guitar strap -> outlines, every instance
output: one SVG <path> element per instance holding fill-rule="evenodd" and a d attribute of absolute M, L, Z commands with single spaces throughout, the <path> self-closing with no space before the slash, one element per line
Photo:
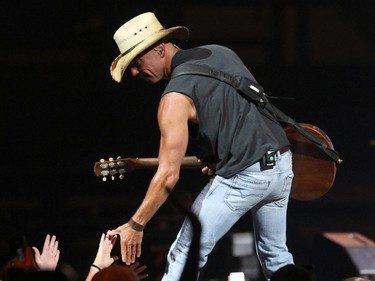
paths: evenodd
<path fill-rule="evenodd" d="M 328 146 L 299 125 L 298 123 L 269 102 L 262 86 L 248 78 L 244 77 L 236 78 L 224 72 L 210 67 L 206 65 L 188 64 L 183 64 L 176 67 L 171 74 L 171 79 L 178 76 L 191 74 L 196 75 L 200 75 L 210 77 L 219 80 L 232 86 L 239 93 L 249 98 L 258 105 L 260 111 L 266 110 L 270 114 L 277 120 L 285 123 L 293 127 L 306 138 L 316 145 L 329 157 L 337 164 L 343 163 L 341 158 L 340 160 L 339 154 L 333 149 Z"/>

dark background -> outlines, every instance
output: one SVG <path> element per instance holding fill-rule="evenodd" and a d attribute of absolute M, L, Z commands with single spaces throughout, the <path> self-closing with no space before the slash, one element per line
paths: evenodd
<path fill-rule="evenodd" d="M 47 233 L 58 235 L 61 252 L 60 265 L 69 264 L 75 269 L 80 279 L 84 278 L 89 266 L 94 259 L 101 233 L 114 228 L 127 221 L 142 199 L 152 174 L 151 170 L 137 170 L 123 179 L 104 183 L 93 174 L 93 164 L 101 158 L 116 157 L 153 157 L 157 155 L 159 134 L 156 119 L 156 112 L 159 96 L 165 84 L 145 85 L 136 79 L 126 79 L 119 85 L 109 75 L 109 65 L 119 52 L 112 38 L 117 28 L 129 19 L 145 11 L 153 11 L 164 26 L 187 25 L 191 32 L 191 40 L 179 46 L 184 48 L 213 43 L 223 44 L 236 50 L 257 79 L 270 95 L 295 98 L 274 102 L 297 121 L 315 124 L 328 134 L 344 161 L 338 169 L 336 180 L 330 191 L 320 199 L 309 202 L 290 200 L 288 237 L 289 245 L 298 263 L 310 263 L 314 237 L 324 232 L 358 232 L 375 240 L 374 214 L 375 209 L 374 170 L 374 106 L 375 34 L 373 1 L 334 1 L 222 1 L 139 1 L 135 2 L 115 1 L 39 1 L 1 1 L 1 38 L 0 42 L 1 80 L 1 122 L 0 233 L 0 260 L 3 265 L 9 260 L 8 242 L 11 237 L 25 235 L 29 244 L 41 247 Z M 153 281 L 163 268 L 165 252 L 175 236 L 182 219 L 181 215 L 168 201 L 148 225 L 145 233 L 143 262 L 148 264 Z M 207 179 L 199 170 L 183 170 L 175 192 L 180 198 L 188 199 L 195 196 Z M 250 231 L 250 217 L 245 217 L 233 228 L 233 232 Z M 232 270 L 230 262 L 218 265 L 226 274 Z M 216 266 L 208 264 L 206 277 L 218 277 L 208 269 Z"/>

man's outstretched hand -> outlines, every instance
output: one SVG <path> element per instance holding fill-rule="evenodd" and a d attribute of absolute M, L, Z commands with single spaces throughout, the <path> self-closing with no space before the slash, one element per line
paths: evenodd
<path fill-rule="evenodd" d="M 135 260 L 141 256 L 141 247 L 143 236 L 143 231 L 137 231 L 132 228 L 127 222 L 126 224 L 122 225 L 114 230 L 108 232 L 109 235 L 119 235 L 120 239 L 121 251 L 122 261 L 128 265 L 129 265 L 135 262 Z"/>

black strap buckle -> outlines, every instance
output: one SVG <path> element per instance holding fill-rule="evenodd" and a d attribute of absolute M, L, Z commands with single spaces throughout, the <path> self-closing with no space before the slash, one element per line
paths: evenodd
<path fill-rule="evenodd" d="M 276 151 L 272 150 L 268 151 L 267 151 L 262 158 L 262 161 L 263 167 L 272 167 L 276 165 Z"/>

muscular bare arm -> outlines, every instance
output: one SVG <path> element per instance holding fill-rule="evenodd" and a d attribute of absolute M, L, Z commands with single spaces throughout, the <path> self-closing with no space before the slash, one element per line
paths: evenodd
<path fill-rule="evenodd" d="M 168 190 L 173 189 L 179 178 L 180 167 L 188 145 L 188 120 L 194 118 L 195 114 L 195 109 L 191 99 L 184 95 L 177 93 L 169 93 L 161 99 L 158 110 L 158 119 L 161 136 L 160 140 L 159 155 L 159 165 L 157 170 L 150 183 L 144 199 L 132 218 L 133 221 L 143 226 L 147 223 L 166 200 L 169 194 Z M 143 236 L 143 231 L 138 231 L 133 228 L 127 223 L 110 232 L 110 235 L 119 234 L 121 238 L 121 249 L 122 259 L 125 263 L 129 264 L 134 262 L 136 257 L 140 257 L 141 253 L 141 244 Z"/>
<path fill-rule="evenodd" d="M 186 96 L 176 93 L 170 93 L 163 97 L 160 103 L 158 113 L 158 119 L 161 135 L 159 151 L 159 165 L 157 171 L 152 179 L 144 200 L 139 208 L 133 217 L 135 221 L 143 225 L 149 220 L 164 202 L 168 196 L 167 189 L 173 189 L 179 177 L 180 166 L 186 151 L 188 140 L 188 121 L 191 109 L 190 100 Z"/>

